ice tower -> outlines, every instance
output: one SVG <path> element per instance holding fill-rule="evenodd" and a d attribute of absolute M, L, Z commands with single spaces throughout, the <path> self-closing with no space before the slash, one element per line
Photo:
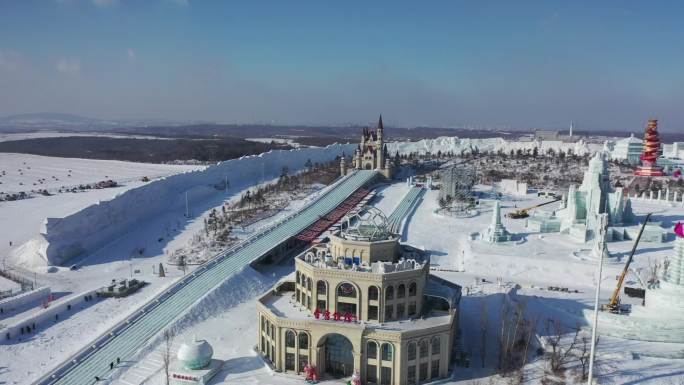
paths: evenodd
<path fill-rule="evenodd" d="M 511 241 L 511 236 L 508 232 L 504 226 L 501 221 L 500 210 L 500 201 L 496 200 L 494 203 L 493 211 L 492 220 L 489 226 L 482 235 L 482 239 L 486 241 L 491 243 L 495 243 L 507 241 Z"/>
<path fill-rule="evenodd" d="M 663 274 L 662 278 L 657 286 L 647 291 L 645 300 L 646 308 L 650 313 L 659 315 L 659 317 L 684 320 L 684 226 L 679 222 L 675 227 L 676 239 L 674 245 L 673 254 L 667 267 Z"/>

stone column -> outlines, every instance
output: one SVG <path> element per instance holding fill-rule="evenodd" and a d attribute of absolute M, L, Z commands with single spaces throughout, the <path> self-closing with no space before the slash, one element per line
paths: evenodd
<path fill-rule="evenodd" d="M 670 194 L 669 186 L 666 190 L 665 196 L 665 200 L 669 202 L 669 198 Z"/>
<path fill-rule="evenodd" d="M 354 350 L 353 354 L 354 358 L 354 367 L 352 371 L 352 375 L 355 371 L 358 371 L 359 375 L 362 375 L 361 351 L 361 347 L 359 346 L 358 348 Z M 378 351 L 377 349 L 378 357 L 379 359 L 380 355 L 380 346 L 378 346 Z M 363 340 L 362 339 L 361 344 L 363 344 Z"/>
<path fill-rule="evenodd" d="M 657 199 L 658 201 L 662 200 L 662 189 L 659 189 L 658 192 Z"/>
<path fill-rule="evenodd" d="M 319 377 L 325 372 L 325 361 L 323 357 L 322 356 L 322 350 L 324 350 L 320 347 L 316 346 L 315 351 L 315 361 L 310 358 L 310 362 L 316 367 Z"/>
<path fill-rule="evenodd" d="M 653 200 L 653 195 L 654 197 L 653 190 L 650 190 L 649 193 L 649 200 Z"/>

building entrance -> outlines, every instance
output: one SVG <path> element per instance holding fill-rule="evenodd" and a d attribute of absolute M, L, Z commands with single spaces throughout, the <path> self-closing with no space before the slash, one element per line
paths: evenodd
<path fill-rule="evenodd" d="M 339 334 L 329 334 L 323 343 L 325 364 L 325 373 L 336 378 L 351 376 L 354 370 L 354 364 L 353 347 L 350 341 L 345 337 Z"/>

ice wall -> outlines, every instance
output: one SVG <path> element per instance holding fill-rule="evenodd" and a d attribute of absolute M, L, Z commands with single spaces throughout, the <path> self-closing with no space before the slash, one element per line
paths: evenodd
<path fill-rule="evenodd" d="M 127 191 L 110 200 L 102 201 L 62 218 L 47 218 L 40 230 L 40 236 L 46 242 L 39 242 L 44 246 L 38 251 L 46 264 L 55 265 L 63 264 L 72 257 L 97 250 L 126 232 L 131 226 L 148 219 L 166 210 L 181 210 L 185 203 L 186 191 L 193 202 L 210 197 L 214 194 L 224 194 L 214 186 L 223 184 L 227 176 L 231 188 L 243 188 L 254 184 L 261 180 L 269 180 L 279 176 L 283 167 L 287 166 L 291 172 L 302 169 L 309 158 L 313 163 L 329 161 L 343 153 L 350 154 L 357 148 L 355 144 L 340 145 L 336 144 L 321 148 L 306 148 L 290 150 L 279 150 L 222 162 L 202 170 L 173 175 Z"/>
<path fill-rule="evenodd" d="M 428 152 L 435 154 L 439 151 L 443 153 L 451 152 L 455 154 L 460 154 L 462 150 L 468 153 L 477 148 L 480 152 L 487 151 L 492 151 L 496 152 L 500 150 L 508 154 L 511 150 L 515 151 L 519 150 L 531 150 L 536 147 L 540 153 L 545 153 L 549 149 L 553 149 L 556 153 L 562 150 L 567 153 L 571 149 L 575 155 L 579 155 L 590 154 L 602 148 L 601 144 L 587 143 L 580 139 L 576 142 L 550 141 L 507 141 L 502 138 L 495 138 L 475 139 L 452 137 L 440 137 L 435 139 L 425 139 L 415 142 L 392 142 L 387 144 L 389 153 L 393 156 L 397 150 L 401 154 L 408 154 L 414 152 L 420 154 L 424 154 Z"/>

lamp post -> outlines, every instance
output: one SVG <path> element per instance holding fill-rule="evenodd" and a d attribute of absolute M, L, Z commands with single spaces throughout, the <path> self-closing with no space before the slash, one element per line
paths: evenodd
<path fill-rule="evenodd" d="M 589 365 L 588 380 L 588 384 L 592 385 L 593 380 L 593 376 L 597 331 L 599 308 L 599 299 L 602 277 L 602 271 L 604 255 L 604 252 L 600 252 L 598 267 L 598 272 L 596 292 L 595 294 L 594 311 L 592 330 Z M 607 214 L 602 214 L 600 232 L 605 232 L 607 221 Z"/>

